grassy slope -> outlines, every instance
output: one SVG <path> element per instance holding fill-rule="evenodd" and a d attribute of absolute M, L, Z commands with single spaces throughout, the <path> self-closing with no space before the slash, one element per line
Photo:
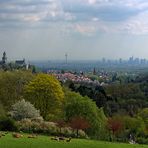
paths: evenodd
<path fill-rule="evenodd" d="M 127 144 L 115 143 L 101 142 L 89 140 L 80 140 L 72 139 L 72 141 L 68 143 L 66 142 L 59 142 L 50 140 L 50 138 L 46 136 L 39 136 L 38 138 L 34 139 L 28 139 L 26 136 L 22 138 L 18 139 L 12 138 L 11 134 L 9 134 L 4 137 L 0 138 L 0 148 L 148 148 L 148 146 L 144 145 L 133 145 Z"/>

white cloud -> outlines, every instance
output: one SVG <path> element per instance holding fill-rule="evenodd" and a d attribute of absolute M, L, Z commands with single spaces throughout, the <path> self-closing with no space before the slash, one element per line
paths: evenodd
<path fill-rule="evenodd" d="M 99 32 L 123 33 L 128 33 L 141 34 L 148 33 L 148 20 L 147 22 L 148 15 L 147 11 L 148 11 L 148 0 L 26 0 L 22 1 L 18 0 L 6 0 L 4 1 L 0 1 L 0 26 L 8 26 L 12 27 L 12 24 L 17 25 L 22 25 L 24 22 L 27 26 L 34 24 L 34 26 L 39 23 L 45 26 L 50 26 L 47 24 L 57 21 L 62 22 L 64 27 L 70 23 L 79 33 L 92 34 L 96 34 Z M 73 29 L 67 32 L 73 32 Z"/>
<path fill-rule="evenodd" d="M 88 25 L 84 24 L 76 24 L 75 28 L 77 32 L 82 33 L 80 34 L 90 36 L 93 35 L 96 31 L 96 30 L 95 26 Z"/>
<path fill-rule="evenodd" d="M 89 4 L 95 4 L 96 2 L 96 0 L 88 0 Z"/>
<path fill-rule="evenodd" d="M 134 17 L 126 22 L 123 23 L 123 28 L 122 26 L 123 32 L 126 32 L 134 34 L 148 34 L 148 18 L 147 20 L 148 16 L 148 11 L 147 11 L 143 13 L 142 13 L 135 17 Z"/>

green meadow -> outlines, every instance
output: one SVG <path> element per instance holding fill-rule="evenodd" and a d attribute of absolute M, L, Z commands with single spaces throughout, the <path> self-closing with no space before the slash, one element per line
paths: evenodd
<path fill-rule="evenodd" d="M 63 141 L 55 141 L 51 140 L 51 137 L 45 136 L 39 136 L 36 138 L 28 138 L 27 135 L 26 135 L 21 138 L 13 138 L 11 133 L 10 133 L 5 136 L 0 138 L 0 148 L 148 148 L 148 146 L 146 145 L 140 145 L 136 144 L 132 145 L 133 144 L 114 143 L 99 141 L 89 140 L 77 139 L 73 139 L 69 142 Z"/>

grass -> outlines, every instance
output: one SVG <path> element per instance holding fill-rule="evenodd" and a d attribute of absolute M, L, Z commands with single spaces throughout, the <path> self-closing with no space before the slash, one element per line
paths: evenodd
<path fill-rule="evenodd" d="M 1 138 L 0 139 L 0 148 L 148 148 L 148 145 L 139 145 L 137 144 L 133 145 L 120 143 L 116 143 L 104 142 L 90 140 L 74 139 L 73 138 L 71 142 L 66 142 L 62 141 L 60 142 L 56 141 L 52 141 L 51 138 L 52 137 L 44 136 L 38 136 L 37 138 L 33 139 L 28 139 L 26 134 L 23 138 L 16 139 L 12 137 L 11 133 L 10 133 L 5 136 Z"/>

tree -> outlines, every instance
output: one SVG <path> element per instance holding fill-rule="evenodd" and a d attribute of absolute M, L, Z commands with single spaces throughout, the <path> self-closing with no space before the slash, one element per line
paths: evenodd
<path fill-rule="evenodd" d="M 9 110 L 11 106 L 12 105 L 19 100 L 23 96 L 24 92 L 24 85 L 26 85 L 33 77 L 32 73 L 28 71 L 24 71 L 18 70 L 20 71 L 14 71 L 0 72 L 0 101 L 3 105 L 4 109 Z"/>
<path fill-rule="evenodd" d="M 143 120 L 145 124 L 146 128 L 145 126 L 145 131 L 147 134 L 148 136 L 148 108 L 145 108 L 141 110 L 138 114 L 138 116 L 140 116 Z"/>
<path fill-rule="evenodd" d="M 60 130 L 60 134 L 62 134 L 62 132 L 61 132 L 63 127 L 67 126 L 66 125 L 65 121 L 63 120 L 59 120 L 57 121 L 56 122 L 56 123 Z"/>
<path fill-rule="evenodd" d="M 100 107 L 104 107 L 106 103 L 107 99 L 107 98 L 104 88 L 101 86 L 94 85 L 88 84 L 87 84 L 83 83 L 85 84 L 75 85 L 71 86 L 70 84 L 69 88 L 70 88 L 74 91 L 78 92 L 83 96 L 87 96 L 95 102 L 96 102 L 96 104 L 100 109 Z"/>
<path fill-rule="evenodd" d="M 87 130 L 87 134 L 91 135 L 95 137 L 95 136 L 99 136 L 100 133 L 99 132 L 102 127 L 103 130 L 106 120 L 106 118 L 102 110 L 103 109 L 98 109 L 96 105 L 92 100 L 87 97 L 82 97 L 80 94 L 68 91 L 66 91 L 65 94 L 65 106 L 64 104 L 65 117 L 67 121 L 71 121 L 72 118 L 77 117 L 81 117 L 87 120 L 90 126 Z"/>
<path fill-rule="evenodd" d="M 148 108 L 145 108 L 141 110 L 138 114 L 138 116 L 140 116 L 148 126 Z"/>
<path fill-rule="evenodd" d="M 130 134 L 135 135 L 133 136 L 137 136 L 139 133 L 144 132 L 145 128 L 145 126 L 144 122 L 141 117 L 136 117 L 138 118 L 126 116 L 124 118 L 123 116 L 124 127 L 129 133 Z"/>
<path fill-rule="evenodd" d="M 40 116 L 39 110 L 37 110 L 30 102 L 26 102 L 23 98 L 23 100 L 19 101 L 12 106 L 12 111 L 11 109 L 10 114 L 12 117 L 13 118 L 16 120 L 21 120 L 27 118 L 39 118 Z"/>
<path fill-rule="evenodd" d="M 58 109 L 62 103 L 64 98 L 64 94 L 61 86 L 59 82 L 54 76 L 45 74 L 38 74 L 29 84 L 25 86 L 25 98 L 32 102 L 34 104 L 36 108 L 40 110 L 41 115 L 46 119 L 48 117 L 49 113 L 53 113 L 57 111 L 55 110 Z"/>
<path fill-rule="evenodd" d="M 127 113 L 131 116 L 133 116 L 137 114 L 138 110 L 146 106 L 147 102 L 143 92 L 141 90 L 139 86 L 139 84 L 130 83 L 128 84 L 121 84 L 119 85 L 115 84 L 109 85 L 105 87 L 106 93 L 115 101 L 107 101 L 106 106 L 107 107 L 106 110 L 110 110 L 111 112 L 108 114 L 113 115 L 114 112 L 118 112 L 122 111 L 123 113 Z"/>
<path fill-rule="evenodd" d="M 137 84 L 130 83 L 128 84 L 117 84 L 109 85 L 105 87 L 106 93 L 109 94 L 114 98 L 118 98 L 122 99 L 120 98 L 129 99 L 144 99 L 144 94 L 140 89 L 139 85 Z"/>
<path fill-rule="evenodd" d="M 107 128 L 111 131 L 113 135 L 115 135 L 121 131 L 123 127 L 122 121 L 116 118 L 108 118 L 107 124 Z"/>
<path fill-rule="evenodd" d="M 33 64 L 32 69 L 32 73 L 36 73 L 36 68 Z"/>
<path fill-rule="evenodd" d="M 83 117 L 76 116 L 78 117 L 73 117 L 70 121 L 70 127 L 71 127 L 76 130 L 77 138 L 79 135 L 79 130 L 84 130 L 89 128 L 90 126 L 87 120 Z"/>

